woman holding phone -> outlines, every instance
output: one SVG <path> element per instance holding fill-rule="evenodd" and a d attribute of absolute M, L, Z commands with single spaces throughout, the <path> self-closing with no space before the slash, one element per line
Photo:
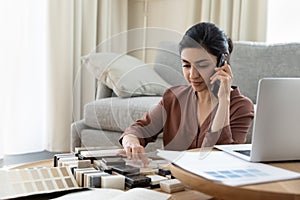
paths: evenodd
<path fill-rule="evenodd" d="M 234 144 L 245 143 L 247 133 L 254 116 L 254 111 L 253 104 L 250 99 L 242 95 L 237 86 L 232 86 L 233 76 L 229 63 L 231 53 L 233 49 L 233 43 L 222 30 L 212 23 L 203 22 L 196 24 L 189 29 L 187 31 L 179 44 L 179 48 L 182 65 L 182 70 L 185 78 L 189 84 L 172 87 L 167 89 L 158 105 L 150 111 L 145 113 L 143 117 L 127 128 L 121 136 L 119 141 L 123 146 L 127 157 L 134 160 L 141 159 L 146 166 L 147 164 L 147 158 L 144 148 L 149 142 L 155 142 L 159 134 L 163 132 L 163 141 L 164 149 L 169 150 L 184 150 L 203 147 L 211 147 L 216 144 Z"/>

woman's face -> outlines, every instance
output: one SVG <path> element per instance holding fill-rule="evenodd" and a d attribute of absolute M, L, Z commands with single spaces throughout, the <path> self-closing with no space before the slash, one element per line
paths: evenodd
<path fill-rule="evenodd" d="M 182 68 L 185 79 L 190 83 L 195 91 L 199 92 L 207 89 L 211 87 L 210 81 L 210 77 L 215 73 L 214 69 L 216 66 L 217 60 L 216 56 L 213 55 L 208 53 L 205 49 L 201 48 L 184 48 L 181 53 Z"/>

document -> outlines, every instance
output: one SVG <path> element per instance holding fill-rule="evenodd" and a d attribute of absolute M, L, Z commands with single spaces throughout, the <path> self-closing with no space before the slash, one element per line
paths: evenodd
<path fill-rule="evenodd" d="M 233 156 L 225 152 L 219 151 L 178 152 L 174 151 L 158 150 L 157 155 L 169 161 L 183 169 L 192 173 L 200 176 L 204 178 L 222 183 L 226 185 L 237 186 L 260 183 L 283 180 L 300 178 L 300 173 L 298 173 L 280 168 L 265 164 L 261 163 L 254 163 L 243 160 Z"/>

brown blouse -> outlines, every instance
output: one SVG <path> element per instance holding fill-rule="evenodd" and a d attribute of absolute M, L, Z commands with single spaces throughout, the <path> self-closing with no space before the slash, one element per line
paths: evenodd
<path fill-rule="evenodd" d="M 142 146 L 146 146 L 150 142 L 154 142 L 157 138 L 159 134 L 163 132 L 163 139 L 164 149 L 171 150 L 183 150 L 201 147 L 204 139 L 206 140 L 205 145 L 210 144 L 210 146 L 217 144 L 245 143 L 248 130 L 252 122 L 254 115 L 254 109 L 252 101 L 248 98 L 242 95 L 236 86 L 232 86 L 232 90 L 230 96 L 230 125 L 226 126 L 221 130 L 216 133 L 209 132 L 212 121 L 217 109 L 216 106 L 204 121 L 201 127 L 199 127 L 197 117 L 197 97 L 196 93 L 191 86 L 184 85 L 182 86 L 176 86 L 169 89 L 165 92 L 159 104 L 150 111 L 145 113 L 142 118 L 138 120 L 124 131 L 119 140 L 122 144 L 122 138 L 127 134 L 132 134 L 138 137 Z"/>

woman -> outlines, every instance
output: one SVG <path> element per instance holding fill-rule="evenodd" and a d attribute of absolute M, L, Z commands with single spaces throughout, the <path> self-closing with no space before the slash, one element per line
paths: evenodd
<path fill-rule="evenodd" d="M 183 150 L 202 147 L 210 147 L 216 144 L 222 144 L 245 143 L 247 133 L 254 116 L 253 104 L 251 100 L 242 95 L 236 86 L 232 86 L 233 77 L 229 62 L 228 64 L 233 47 L 232 41 L 227 37 L 223 31 L 211 23 L 198 23 L 190 28 L 185 34 L 179 45 L 183 73 L 185 78 L 189 84 L 185 85 L 172 87 L 165 92 L 159 104 L 152 110 L 144 114 L 144 116 L 134 124 L 127 128 L 120 138 L 120 142 L 123 146 L 128 158 L 134 160 L 141 159 L 146 166 L 147 164 L 147 159 L 144 148 L 149 142 L 154 142 L 162 131 L 164 148 L 168 150 Z"/>

